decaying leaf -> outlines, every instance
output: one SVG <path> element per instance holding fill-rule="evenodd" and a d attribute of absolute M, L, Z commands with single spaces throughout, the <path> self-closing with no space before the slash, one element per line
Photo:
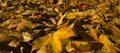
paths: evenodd
<path fill-rule="evenodd" d="M 12 47 L 17 47 L 18 44 L 19 46 L 19 41 L 17 40 L 12 40 L 8 45 Z"/>
<path fill-rule="evenodd" d="M 45 53 L 120 53 L 120 8 L 120 0 L 0 0 L 0 53 Z"/>
<path fill-rule="evenodd" d="M 4 26 L 8 26 L 8 28 L 16 27 L 16 24 L 21 20 L 17 19 L 9 19 L 4 22 L 0 24 L 0 25 L 6 27 Z"/>
<path fill-rule="evenodd" d="M 22 22 L 18 23 L 16 30 L 19 31 L 24 30 L 26 28 L 32 29 L 40 25 L 41 24 L 33 24 L 33 23 L 29 21 L 23 20 Z"/>
<path fill-rule="evenodd" d="M 27 32 L 23 32 L 22 35 L 25 42 L 27 42 L 31 40 L 32 40 L 32 35 L 31 34 Z"/>

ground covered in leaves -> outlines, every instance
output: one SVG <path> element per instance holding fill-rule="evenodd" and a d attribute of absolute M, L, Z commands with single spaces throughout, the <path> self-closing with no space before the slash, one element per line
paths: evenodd
<path fill-rule="evenodd" d="M 120 0 L 0 0 L 0 53 L 120 53 Z"/>

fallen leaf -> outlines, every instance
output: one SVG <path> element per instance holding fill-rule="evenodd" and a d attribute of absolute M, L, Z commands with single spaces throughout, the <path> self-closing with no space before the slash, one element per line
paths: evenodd
<path fill-rule="evenodd" d="M 53 37 L 51 41 L 52 49 L 52 53 L 61 53 L 62 52 L 62 48 L 61 43 L 59 39 L 60 38 L 54 35 L 53 36 Z"/>
<path fill-rule="evenodd" d="M 67 12 L 66 11 L 64 15 L 61 14 L 63 13 L 60 13 L 60 17 L 61 16 L 57 24 L 57 26 L 58 26 L 63 23 L 63 20 L 66 16 Z"/>
<path fill-rule="evenodd" d="M 59 37 L 60 38 L 68 38 L 72 36 L 75 36 L 74 32 L 70 29 L 68 28 L 62 28 L 58 30 L 54 33 L 54 35 Z"/>
<path fill-rule="evenodd" d="M 12 40 L 8 45 L 12 47 L 17 47 L 18 46 L 20 41 L 16 40 Z"/>
<path fill-rule="evenodd" d="M 59 0 L 57 4 L 58 5 L 59 5 L 63 4 L 63 0 Z"/>
<path fill-rule="evenodd" d="M 69 52 L 71 52 L 75 50 L 72 46 L 72 44 L 73 43 L 69 42 L 66 47 L 66 50 Z"/>
<path fill-rule="evenodd" d="M 108 37 L 107 35 L 101 34 L 98 39 L 98 41 L 104 44 L 111 44 L 111 42 Z"/>
<path fill-rule="evenodd" d="M 21 14 L 23 15 L 28 15 L 32 13 L 32 10 L 27 10 L 23 13 Z"/>
<path fill-rule="evenodd" d="M 16 30 L 19 31 L 24 30 L 26 28 L 32 29 L 40 25 L 41 24 L 35 24 L 30 21 L 22 20 L 22 22 L 18 23 Z"/>
<path fill-rule="evenodd" d="M 117 53 L 117 49 L 115 48 L 114 47 L 113 43 L 110 41 L 107 35 L 101 34 L 99 37 L 98 41 L 103 44 L 104 44 L 103 48 L 102 49 L 103 53 Z"/>
<path fill-rule="evenodd" d="M 116 36 L 120 36 L 119 33 L 120 35 L 120 30 L 115 24 L 111 23 L 107 23 L 106 26 L 110 28 L 108 29 L 111 29 L 112 30 L 114 35 Z"/>
<path fill-rule="evenodd" d="M 27 42 L 31 40 L 32 40 L 32 35 L 30 33 L 26 32 L 22 32 L 22 35 L 25 42 Z"/>
<path fill-rule="evenodd" d="M 41 49 L 36 52 L 37 53 L 47 53 L 47 48 L 46 47 L 42 47 Z"/>
<path fill-rule="evenodd" d="M 33 41 L 32 49 L 31 52 L 33 52 L 33 51 L 38 49 L 41 50 L 41 49 L 46 47 L 46 45 L 50 46 L 48 44 L 50 43 L 51 39 L 52 33 L 48 34 L 47 36 L 41 37 L 40 38 L 35 40 L 36 41 Z"/>
<path fill-rule="evenodd" d="M 85 52 L 89 51 L 89 49 L 88 42 L 80 41 L 72 41 L 72 45 L 77 52 Z"/>
<path fill-rule="evenodd" d="M 66 17 L 68 19 L 72 19 L 76 18 L 77 15 L 73 12 L 69 12 Z"/>
<path fill-rule="evenodd" d="M 90 29 L 90 36 L 93 37 L 96 41 L 98 39 L 97 34 L 97 33 L 94 29 Z"/>

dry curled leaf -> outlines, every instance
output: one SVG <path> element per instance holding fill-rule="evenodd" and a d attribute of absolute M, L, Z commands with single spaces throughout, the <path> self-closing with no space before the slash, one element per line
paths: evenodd
<path fill-rule="evenodd" d="M 22 32 L 22 35 L 25 42 L 27 42 L 31 40 L 32 40 L 32 35 L 30 33 L 26 32 Z"/>
<path fill-rule="evenodd" d="M 23 20 L 22 22 L 18 23 L 16 30 L 19 31 L 24 30 L 26 28 L 32 29 L 40 25 L 41 24 L 35 24 L 30 21 Z"/>
<path fill-rule="evenodd" d="M 8 45 L 12 47 L 17 47 L 18 46 L 20 41 L 16 40 L 12 40 Z"/>

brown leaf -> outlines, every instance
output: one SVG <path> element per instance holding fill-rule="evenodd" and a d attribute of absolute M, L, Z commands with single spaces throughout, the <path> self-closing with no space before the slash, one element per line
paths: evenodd
<path fill-rule="evenodd" d="M 32 35 L 30 33 L 26 32 L 22 32 L 22 35 L 25 42 L 27 42 L 31 40 L 32 40 Z"/>
<path fill-rule="evenodd" d="M 19 41 L 17 40 L 12 40 L 8 45 L 12 47 L 17 47 L 19 45 Z"/>
<path fill-rule="evenodd" d="M 22 20 L 22 22 L 18 23 L 16 30 L 19 31 L 24 30 L 26 28 L 32 29 L 40 25 L 41 24 L 35 24 L 30 21 Z"/>

